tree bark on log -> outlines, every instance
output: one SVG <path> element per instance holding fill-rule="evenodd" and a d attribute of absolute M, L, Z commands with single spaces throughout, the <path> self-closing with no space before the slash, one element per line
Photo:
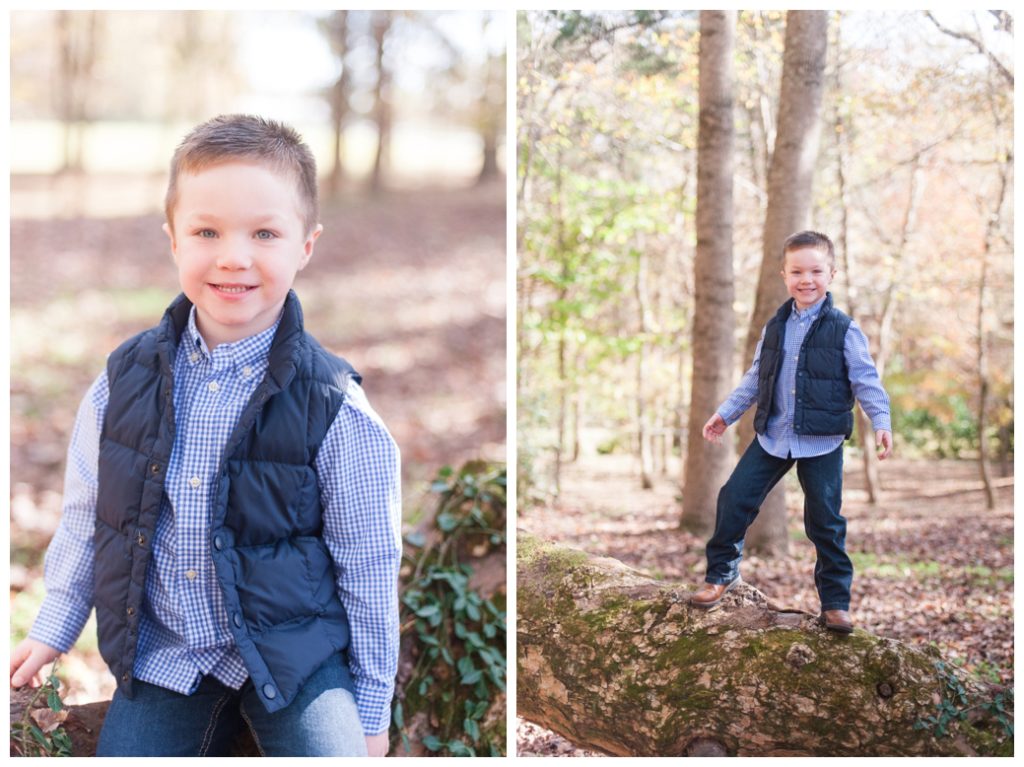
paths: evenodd
<path fill-rule="evenodd" d="M 1000 741 L 976 708 L 976 719 L 951 723 L 949 736 L 938 736 L 914 723 L 935 714 L 949 680 L 936 670 L 937 656 L 858 630 L 848 636 L 836 635 L 817 625 L 817 616 L 780 609 L 750 585 L 741 585 L 727 595 L 719 608 L 708 611 L 690 607 L 689 597 L 694 586 L 652 581 L 613 559 L 596 557 L 519 533 L 517 561 L 518 713 L 586 748 L 624 756 L 736 755 L 843 756 L 994 754 L 1013 746 Z M 959 678 L 971 697 L 989 695 L 994 691 Z"/>

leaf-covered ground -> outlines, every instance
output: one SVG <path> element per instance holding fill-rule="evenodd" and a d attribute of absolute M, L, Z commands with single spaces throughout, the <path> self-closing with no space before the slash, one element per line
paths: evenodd
<path fill-rule="evenodd" d="M 915 645 L 936 644 L 947 657 L 958 659 L 976 673 L 1013 684 L 1013 480 L 999 480 L 996 509 L 987 510 L 975 462 L 893 459 L 880 464 L 884 501 L 874 507 L 868 503 L 859 463 L 847 454 L 843 513 L 848 518 L 847 546 L 855 567 L 851 610 L 858 627 Z M 565 469 L 562 498 L 551 506 L 533 506 L 519 512 L 519 528 L 598 555 L 612 556 L 653 577 L 696 585 L 703 581 L 705 540 L 678 529 L 678 465 L 670 461 L 669 472 L 657 478 L 653 491 L 640 489 L 637 469 L 632 457 L 612 455 L 584 458 Z M 820 610 L 813 584 L 814 549 L 802 530 L 802 496 L 794 476 L 789 476 L 787 490 L 791 550 L 788 558 L 770 559 L 747 556 L 742 567 L 743 578 L 779 604 L 815 613 Z M 531 722 L 518 721 L 518 754 L 541 756 L 594 756 Z"/>
<path fill-rule="evenodd" d="M 429 481 L 443 465 L 457 466 L 472 458 L 505 461 L 506 223 L 504 183 L 479 188 L 392 192 L 373 199 L 353 198 L 323 206 L 324 231 L 310 265 L 295 281 L 308 328 L 326 347 L 347 358 L 362 373 L 368 398 L 390 429 L 402 451 L 406 521 L 412 525 L 435 501 L 426 495 Z M 11 224 L 11 585 L 12 639 L 24 636 L 42 596 L 41 555 L 59 519 L 65 452 L 78 403 L 111 350 L 130 335 L 155 323 L 179 289 L 160 215 L 102 218 L 74 216 L 65 208 L 49 219 L 15 218 Z M 109 697 L 113 681 L 95 652 L 95 629 L 90 625 L 62 664 L 71 687 L 70 703 Z M 42 179 L 15 178 L 11 185 L 14 210 L 40 210 L 22 202 L 45 198 Z M 87 193 L 114 196 L 137 187 L 113 181 L 106 188 L 90 183 Z"/>

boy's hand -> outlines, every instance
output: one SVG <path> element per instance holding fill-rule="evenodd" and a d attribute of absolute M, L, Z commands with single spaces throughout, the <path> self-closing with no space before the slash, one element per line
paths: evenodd
<path fill-rule="evenodd" d="M 728 427 L 723 418 L 717 412 L 707 421 L 702 430 L 702 435 L 708 441 L 716 444 L 720 444 L 722 440 L 722 436 Z"/>
<path fill-rule="evenodd" d="M 375 735 L 369 736 L 365 736 L 367 751 L 369 757 L 383 757 L 387 755 L 389 742 L 387 731 Z"/>
<path fill-rule="evenodd" d="M 11 651 L 11 678 L 10 683 L 12 688 L 18 688 L 28 684 L 34 687 L 42 686 L 44 679 L 41 673 L 42 667 L 52 662 L 60 655 L 60 651 L 30 638 L 25 638 Z"/>
<path fill-rule="evenodd" d="M 879 460 L 885 460 L 892 454 L 893 446 L 893 440 L 891 432 L 884 430 L 876 430 L 875 434 L 876 442 L 876 446 L 882 449 L 877 456 Z"/>

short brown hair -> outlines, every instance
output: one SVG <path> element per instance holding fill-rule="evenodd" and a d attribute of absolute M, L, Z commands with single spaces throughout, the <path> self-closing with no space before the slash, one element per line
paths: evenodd
<path fill-rule="evenodd" d="M 173 226 L 173 210 L 177 200 L 177 180 L 182 172 L 195 172 L 222 162 L 245 159 L 259 160 L 279 171 L 294 174 L 298 185 L 300 203 L 307 234 L 315 228 L 319 219 L 317 176 L 315 160 L 311 151 L 297 132 L 283 123 L 251 115 L 234 114 L 218 116 L 192 129 L 178 146 L 171 160 L 169 181 L 165 198 L 165 213 L 168 223 Z"/>
<path fill-rule="evenodd" d="M 835 268 L 836 261 L 833 243 L 827 235 L 815 231 L 805 230 L 790 235 L 785 241 L 782 248 L 783 264 L 785 263 L 785 257 L 788 252 L 808 248 L 820 248 L 826 251 L 831 267 Z"/>

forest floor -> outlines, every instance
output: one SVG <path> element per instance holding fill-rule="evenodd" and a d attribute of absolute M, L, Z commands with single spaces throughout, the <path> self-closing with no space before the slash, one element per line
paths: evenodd
<path fill-rule="evenodd" d="M 428 485 L 440 468 L 476 458 L 505 461 L 506 407 L 506 217 L 504 181 L 477 188 L 387 192 L 372 198 L 354 196 L 321 206 L 324 228 L 311 263 L 295 280 L 309 331 L 329 349 L 347 358 L 361 373 L 369 401 L 387 425 L 402 451 L 404 512 L 407 527 L 416 525 L 434 504 Z M 41 208 L 44 180 L 12 178 L 12 206 L 38 217 L 11 221 L 11 640 L 25 636 L 43 595 L 42 555 L 59 519 L 66 449 L 79 402 L 109 354 L 125 338 L 156 323 L 179 288 L 160 214 L 102 217 Z M 72 704 L 110 697 L 113 681 L 95 650 L 95 627 L 88 625 L 75 649 L 61 661 Z M 103 188 L 89 187 L 90 193 L 121 197 L 138 186 L 113 179 Z"/>
<path fill-rule="evenodd" d="M 880 464 L 883 499 L 877 506 L 869 503 L 859 462 L 847 456 L 843 514 L 848 518 L 847 545 L 855 570 L 851 611 L 857 627 L 913 645 L 935 644 L 946 655 L 987 680 L 1013 684 L 1013 487 L 1011 479 L 1000 480 L 995 510 L 987 510 L 976 463 L 950 460 L 912 460 L 896 457 Z M 518 512 L 519 529 L 597 555 L 615 558 L 651 577 L 695 585 L 703 583 L 705 540 L 678 529 L 678 462 L 669 462 L 668 472 L 656 478 L 654 489 L 641 490 L 636 462 L 627 455 L 588 456 L 564 469 L 561 498 L 551 506 L 532 506 Z M 813 584 L 814 548 L 802 532 L 802 496 L 792 471 L 786 482 L 791 556 L 773 559 L 745 556 L 742 578 L 777 603 L 816 614 L 819 606 Z M 578 748 L 556 734 L 521 719 L 517 723 L 517 754 L 525 756 L 601 756 Z"/>

